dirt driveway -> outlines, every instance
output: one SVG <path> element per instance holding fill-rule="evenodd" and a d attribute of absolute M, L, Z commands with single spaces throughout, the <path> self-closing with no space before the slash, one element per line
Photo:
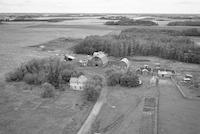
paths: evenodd
<path fill-rule="evenodd" d="M 161 83 L 159 89 L 160 93 L 159 106 L 159 122 L 158 120 L 159 126 L 159 134 L 198 134 L 200 131 L 200 101 L 195 101 L 184 99 L 171 80 L 162 80 L 160 81 Z"/>

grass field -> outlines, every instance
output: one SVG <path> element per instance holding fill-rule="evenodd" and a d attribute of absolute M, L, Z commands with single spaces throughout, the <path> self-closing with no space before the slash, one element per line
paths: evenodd
<path fill-rule="evenodd" d="M 31 87 L 23 83 L 16 83 L 8 84 L 4 82 L 4 74 L 20 65 L 22 63 L 33 58 L 40 58 L 44 57 L 55 56 L 56 53 L 31 48 L 28 46 L 38 46 L 42 45 L 46 46 L 50 49 L 67 49 L 75 44 L 71 43 L 64 44 L 62 39 L 68 38 L 77 39 L 83 38 L 89 35 L 104 35 L 110 33 L 115 33 L 121 30 L 130 27 L 122 26 L 104 26 L 103 23 L 96 20 L 91 21 L 87 19 L 86 21 L 82 20 L 79 22 L 78 20 L 70 21 L 53 24 L 42 22 L 20 22 L 6 23 L 0 26 L 0 89 L 0 133 L 13 134 L 56 134 L 74 134 L 81 125 L 91 109 L 91 106 L 81 109 L 79 106 L 75 105 L 80 102 L 80 93 L 68 90 L 57 95 L 56 99 L 40 99 L 37 87 Z M 148 86 L 150 77 L 142 77 L 143 81 L 145 81 L 144 85 L 135 89 L 129 89 L 118 87 L 109 87 L 108 102 L 104 107 L 98 118 L 101 121 L 100 124 L 102 128 L 111 128 L 108 133 L 116 132 L 116 130 L 120 130 L 116 133 L 123 133 L 127 129 L 126 133 L 134 132 L 139 133 L 141 103 L 142 97 L 152 95 L 152 96 L 157 95 L 156 89 L 149 89 Z M 154 57 L 134 56 L 136 57 L 128 57 L 131 62 L 131 69 L 134 70 L 146 64 L 152 67 L 158 62 L 165 66 L 170 67 L 178 71 L 186 69 L 200 71 L 200 66 L 195 64 L 190 64 L 172 61 Z M 169 117 L 173 119 L 173 115 L 170 115 L 170 108 L 174 109 L 177 105 L 169 105 L 164 102 L 172 98 L 164 96 L 162 103 L 166 104 L 169 108 L 162 107 L 160 117 L 162 118 L 160 131 L 168 131 L 173 133 L 173 131 L 168 130 L 171 126 L 167 120 Z M 181 104 L 181 111 L 184 107 L 191 108 L 198 107 L 198 108 L 186 110 L 182 113 L 186 114 L 185 118 L 190 120 L 189 125 L 195 124 L 199 121 L 191 117 L 199 115 L 197 112 L 200 104 L 189 102 L 190 106 L 185 106 L 187 103 L 182 103 L 181 99 L 175 101 Z M 96 68 L 80 68 L 90 74 L 98 74 L 102 75 L 106 69 Z M 178 116 L 177 112 L 173 111 L 175 114 L 177 119 L 174 124 L 178 123 L 182 126 L 189 124 L 186 122 L 178 122 L 185 119 L 183 116 Z M 184 29 L 189 27 L 166 27 L 164 25 L 155 28 L 178 29 Z M 168 89 L 175 90 L 174 86 L 166 85 L 164 89 Z M 106 127 L 111 123 L 116 121 L 116 126 Z M 117 125 L 121 126 L 117 129 L 113 130 Z M 196 132 L 193 127 L 193 130 L 186 132 Z M 111 108 L 112 105 L 116 106 L 116 109 Z M 83 57 L 83 55 L 77 55 L 79 58 Z M 163 85 L 168 82 L 163 81 Z M 194 112 L 194 115 L 190 116 L 192 112 Z M 194 39 L 199 41 L 198 37 Z M 111 60 L 116 58 L 110 57 Z M 141 26 L 137 28 L 145 28 Z M 129 127 L 125 127 L 128 123 Z M 58 46 L 57 43 L 61 43 Z"/>
<path fill-rule="evenodd" d="M 82 38 L 88 35 L 94 34 L 98 34 L 102 35 L 111 32 L 111 30 L 103 30 L 97 27 L 92 29 L 70 28 L 59 28 L 52 26 L 48 28 L 31 28 L 30 26 L 38 25 L 39 22 L 35 23 L 31 22 L 6 23 L 0 26 L 0 83 L 1 104 L 0 115 L 0 133 L 19 134 L 34 134 L 38 133 L 59 134 L 68 133 L 72 134 L 77 132 L 77 130 L 83 122 L 87 116 L 89 112 L 91 107 L 83 107 L 80 111 L 80 106 L 75 106 L 76 103 L 79 103 L 80 99 L 80 94 L 72 91 L 67 91 L 62 93 L 58 95 L 56 99 L 44 100 L 40 98 L 39 92 L 36 87 L 31 90 L 30 86 L 23 85 L 25 83 L 13 84 L 6 84 L 4 81 L 4 74 L 20 65 L 20 64 L 33 58 L 38 58 L 47 57 L 55 55 L 55 53 L 51 53 L 44 51 L 43 52 L 28 48 L 28 46 L 32 46 L 45 43 L 53 39 L 56 39 L 61 37 L 72 38 Z"/>

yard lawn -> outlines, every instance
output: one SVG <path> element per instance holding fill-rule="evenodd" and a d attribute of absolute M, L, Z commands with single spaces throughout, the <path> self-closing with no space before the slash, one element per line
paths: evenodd
<path fill-rule="evenodd" d="M 40 88 L 24 84 L 23 82 L 18 82 L 20 83 L 16 83 L 3 85 L 0 86 L 5 88 L 1 90 L 0 119 L 0 133 L 5 134 L 9 133 L 10 134 L 34 134 L 38 133 L 47 134 L 75 134 L 81 126 L 84 121 L 87 117 L 93 105 L 83 105 L 81 97 L 81 93 L 76 91 L 70 90 L 69 89 L 65 91 L 58 93 L 55 98 L 47 99 L 42 99 L 40 96 Z"/>
<path fill-rule="evenodd" d="M 151 77 L 144 77 L 140 78 L 142 79 L 144 83 L 140 87 L 134 88 L 124 88 L 119 86 L 111 87 L 107 87 L 108 89 L 107 101 L 106 102 L 103 106 L 95 122 L 92 127 L 92 131 L 94 132 L 98 132 L 108 134 L 114 133 L 117 134 L 122 134 L 139 133 L 142 126 L 142 121 L 144 102 L 144 97 L 149 97 L 149 96 L 153 97 L 157 97 L 158 95 L 157 89 L 154 87 L 156 86 L 152 87 L 149 85 L 149 80 Z"/>
<path fill-rule="evenodd" d="M 185 95 L 188 97 L 195 98 L 199 98 L 200 96 L 200 87 L 195 87 L 191 79 L 191 82 L 184 82 L 183 79 L 185 75 L 185 74 L 189 74 L 193 75 L 194 78 L 194 76 L 197 77 L 193 79 L 200 79 L 200 71 L 196 70 L 190 70 L 192 71 L 186 70 L 188 71 L 181 71 L 181 74 L 180 75 L 175 77 L 176 82 L 177 81 Z"/>

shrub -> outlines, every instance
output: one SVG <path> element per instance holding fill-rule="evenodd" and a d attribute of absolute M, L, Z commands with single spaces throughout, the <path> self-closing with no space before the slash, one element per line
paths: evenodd
<path fill-rule="evenodd" d="M 103 86 L 103 78 L 102 77 L 98 75 L 95 75 L 91 78 L 90 83 L 91 84 L 95 87 L 99 87 L 102 88 Z"/>
<path fill-rule="evenodd" d="M 43 92 L 41 93 L 41 97 L 44 98 L 50 98 L 55 96 L 55 90 L 54 86 L 49 83 L 44 83 L 43 85 L 42 83 L 42 88 Z"/>
<path fill-rule="evenodd" d="M 71 77 L 73 73 L 73 70 L 71 70 L 65 69 L 64 71 L 63 69 L 62 75 L 62 79 L 64 83 L 68 83 L 69 82 Z"/>
<path fill-rule="evenodd" d="M 120 81 L 122 74 L 117 72 L 113 72 L 112 74 L 107 77 L 107 85 L 110 86 L 115 86 L 121 83 L 120 82 Z"/>
<path fill-rule="evenodd" d="M 108 76 L 109 76 L 116 71 L 114 70 L 116 69 L 109 69 L 105 71 L 105 75 Z"/>
<path fill-rule="evenodd" d="M 38 85 L 46 82 L 47 80 L 47 74 L 43 73 L 45 72 L 40 72 L 38 73 L 26 73 L 24 76 L 23 81 L 27 83 L 27 84 L 31 84 Z"/>
<path fill-rule="evenodd" d="M 115 86 L 119 84 L 120 85 L 126 87 L 135 87 L 139 86 L 139 77 L 134 73 L 129 71 L 129 72 L 122 74 L 123 73 L 119 73 L 115 71 L 107 77 L 107 85 L 110 86 Z"/>
<path fill-rule="evenodd" d="M 13 71 L 6 74 L 6 78 L 5 78 L 7 82 L 10 82 L 17 81 L 15 82 L 23 80 L 23 78 L 25 74 L 25 72 L 22 72 L 24 71 L 20 68 L 16 69 Z"/>
<path fill-rule="evenodd" d="M 35 74 L 29 73 L 25 74 L 25 75 L 23 79 L 23 81 L 24 81 L 28 84 L 35 84 L 36 82 L 37 76 L 38 78 L 37 74 L 33 73 Z"/>
<path fill-rule="evenodd" d="M 95 103 L 99 97 L 100 93 L 100 90 L 102 89 L 98 88 L 97 88 L 93 86 L 86 86 L 84 89 L 83 94 L 84 100 L 88 101 L 89 102 Z"/>
<path fill-rule="evenodd" d="M 120 79 L 120 85 L 126 87 L 135 87 L 139 86 L 139 77 L 137 75 L 133 74 L 126 74 L 122 75 L 122 77 Z"/>
<path fill-rule="evenodd" d="M 99 75 L 94 75 L 91 79 L 86 82 L 88 83 L 86 83 L 84 88 L 83 95 L 84 100 L 86 100 L 86 101 L 95 103 L 99 97 L 101 90 L 103 86 L 103 81 L 102 77 L 98 76 Z"/>

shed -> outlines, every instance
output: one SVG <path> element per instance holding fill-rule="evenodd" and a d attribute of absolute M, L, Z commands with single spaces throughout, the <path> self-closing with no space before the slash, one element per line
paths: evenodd
<path fill-rule="evenodd" d="M 164 78 L 168 78 L 172 76 L 174 74 L 170 71 L 162 70 L 158 70 L 158 76 Z"/>
<path fill-rule="evenodd" d="M 191 78 L 194 77 L 190 74 L 187 74 L 186 73 L 185 78 Z"/>
<path fill-rule="evenodd" d="M 190 80 L 192 79 L 184 77 L 183 80 L 183 81 L 188 82 L 192 81 Z"/>
<path fill-rule="evenodd" d="M 126 58 L 124 58 L 120 61 L 124 63 L 125 63 L 127 69 L 128 68 L 130 67 L 130 63 L 128 59 Z"/>
<path fill-rule="evenodd" d="M 88 80 L 86 76 L 82 75 L 78 77 L 71 77 L 70 80 L 70 88 L 74 89 L 72 90 L 77 90 L 81 91 L 84 90 L 85 85 L 87 81 Z"/>
<path fill-rule="evenodd" d="M 146 69 L 142 69 L 142 74 L 144 75 L 148 75 L 149 73 L 150 72 Z"/>
<path fill-rule="evenodd" d="M 75 59 L 75 57 L 70 55 L 64 55 L 64 60 L 69 61 L 71 61 Z"/>
<path fill-rule="evenodd" d="M 100 51 L 101 52 L 95 52 L 94 51 L 93 56 L 91 60 L 91 65 L 94 66 L 105 66 L 108 62 L 108 58 L 106 54 L 104 52 Z"/>
<path fill-rule="evenodd" d="M 88 60 L 86 59 L 82 59 L 84 60 L 79 60 L 80 65 L 83 66 L 87 66 L 88 62 Z"/>

